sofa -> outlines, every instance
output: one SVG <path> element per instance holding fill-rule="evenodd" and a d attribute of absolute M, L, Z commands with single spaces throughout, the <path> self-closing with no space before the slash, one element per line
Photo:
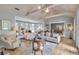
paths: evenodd
<path fill-rule="evenodd" d="M 16 38 L 16 34 L 10 33 L 6 33 L 8 34 L 4 34 L 0 35 L 0 42 L 3 42 L 1 43 L 0 43 L 2 46 L 3 47 L 7 49 L 14 49 L 19 47 L 20 43 L 21 43 L 19 39 Z"/>

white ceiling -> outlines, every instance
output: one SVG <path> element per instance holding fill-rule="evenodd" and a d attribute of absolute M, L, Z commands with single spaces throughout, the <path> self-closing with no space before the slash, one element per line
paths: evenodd
<path fill-rule="evenodd" d="M 77 3 L 76 5 L 70 4 L 60 4 L 52 5 L 54 4 L 49 5 L 45 5 L 33 4 L 4 4 L 0 5 L 0 13 L 6 13 L 4 12 L 13 13 L 15 15 L 17 15 L 23 17 L 24 17 L 35 20 L 46 19 L 50 18 L 51 17 L 55 17 L 64 15 L 69 17 L 73 17 L 75 14 L 78 8 L 78 7 Z M 49 13 L 45 13 L 44 10 L 47 8 L 49 8 L 50 12 Z M 38 10 L 37 6 L 38 8 L 38 6 L 42 6 L 42 9 Z M 19 11 L 15 10 L 15 8 L 21 9 Z M 48 7 L 45 7 L 46 6 Z"/>

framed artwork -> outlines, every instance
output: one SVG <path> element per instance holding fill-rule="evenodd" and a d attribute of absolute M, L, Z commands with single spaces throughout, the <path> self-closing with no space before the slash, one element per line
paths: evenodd
<path fill-rule="evenodd" d="M 69 31 L 73 31 L 73 26 L 70 22 L 70 24 L 67 24 L 67 30 Z"/>

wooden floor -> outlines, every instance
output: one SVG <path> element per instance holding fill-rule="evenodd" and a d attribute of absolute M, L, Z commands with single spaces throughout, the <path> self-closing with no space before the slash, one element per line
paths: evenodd
<path fill-rule="evenodd" d="M 75 42 L 71 39 L 64 39 L 61 43 L 57 45 L 57 47 L 49 54 L 58 55 L 77 55 L 78 53 L 77 48 L 75 46 Z"/>
<path fill-rule="evenodd" d="M 51 49 L 46 48 L 47 50 L 45 50 L 44 52 L 47 53 L 46 55 L 77 55 L 78 53 L 77 49 L 76 49 L 74 42 L 72 39 L 63 39 L 59 44 L 53 44 L 51 43 L 51 44 L 54 45 L 50 47 Z M 9 55 L 34 55 L 32 54 L 32 48 L 31 48 L 31 45 L 29 41 L 25 41 L 26 40 L 22 41 L 21 47 L 20 47 L 16 49 L 14 51 L 6 50 L 5 53 L 8 53 Z M 41 53 L 38 53 L 38 55 Z M 54 48 L 53 46 L 55 46 Z M 50 50 L 49 52 L 48 50 Z M 50 43 L 49 43 L 50 44 Z M 48 51 L 48 52 L 47 51 Z M 45 54 L 44 55 L 45 55 Z"/>

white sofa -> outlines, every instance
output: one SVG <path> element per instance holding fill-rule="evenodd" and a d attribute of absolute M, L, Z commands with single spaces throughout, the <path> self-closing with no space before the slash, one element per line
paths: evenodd
<path fill-rule="evenodd" d="M 4 34 L 0 35 L 0 39 L 3 43 L 4 41 L 4 46 L 3 47 L 7 49 L 14 49 L 18 47 L 19 47 L 20 43 L 21 43 L 20 40 L 16 39 L 16 34 L 10 33 L 6 33 L 8 34 Z"/>
<path fill-rule="evenodd" d="M 53 37 L 45 36 L 40 36 L 41 38 L 47 41 L 55 43 L 60 43 L 61 38 L 60 37 L 62 36 L 58 35 L 53 35 Z"/>

